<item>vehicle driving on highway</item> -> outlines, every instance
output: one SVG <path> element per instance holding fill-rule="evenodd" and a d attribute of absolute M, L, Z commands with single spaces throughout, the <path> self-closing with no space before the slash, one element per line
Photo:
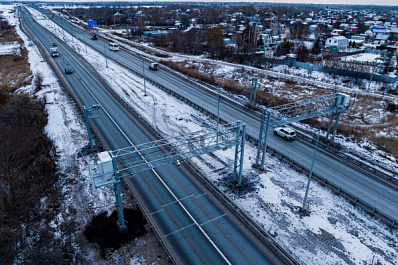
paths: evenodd
<path fill-rule="evenodd" d="M 50 49 L 51 56 L 54 57 L 58 57 L 59 55 L 58 51 L 56 47 L 54 47 Z"/>
<path fill-rule="evenodd" d="M 159 64 L 157 63 L 151 63 L 149 67 L 149 69 L 156 71 L 158 70 L 159 66 Z"/>
<path fill-rule="evenodd" d="M 109 46 L 110 50 L 115 51 L 119 51 L 119 45 L 115 43 L 110 43 Z"/>
<path fill-rule="evenodd" d="M 72 69 L 68 67 L 69 68 L 65 68 L 65 74 L 72 74 L 73 72 L 73 70 Z"/>
<path fill-rule="evenodd" d="M 286 127 L 277 127 L 275 128 L 274 129 L 274 135 L 279 136 L 286 140 L 293 140 L 295 138 L 296 134 L 296 133 L 292 128 Z"/>

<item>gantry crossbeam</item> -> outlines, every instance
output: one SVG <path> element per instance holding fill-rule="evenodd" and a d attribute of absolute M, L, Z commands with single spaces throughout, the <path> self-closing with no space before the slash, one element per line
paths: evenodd
<path fill-rule="evenodd" d="M 190 133 L 142 144 L 136 145 L 127 148 L 106 152 L 99 153 L 99 173 L 91 175 L 93 181 L 96 188 L 107 186 L 113 184 L 114 187 L 119 224 L 123 230 L 125 226 L 119 183 L 123 178 L 136 174 L 143 171 L 170 164 L 175 163 L 179 164 L 183 160 L 218 150 L 229 148 L 235 146 L 235 159 L 233 171 L 233 180 L 237 180 L 240 187 L 242 176 L 246 125 L 238 121 L 230 124 L 213 126 L 201 131 Z"/>
<path fill-rule="evenodd" d="M 325 115 L 331 113 L 338 113 L 337 118 L 340 113 L 348 109 L 349 106 L 350 96 L 339 93 L 336 94 L 318 97 L 316 98 L 303 100 L 295 102 L 266 109 L 263 109 L 262 114 L 259 136 L 258 148 L 257 151 L 256 164 L 263 168 L 265 155 L 267 136 L 269 127 L 275 127 L 310 118 Z M 260 166 L 259 163 L 260 156 L 262 157 Z M 338 117 L 335 124 L 337 128 Z M 267 120 L 265 123 L 265 117 L 267 114 Z"/>
<path fill-rule="evenodd" d="M 341 105 L 337 104 L 340 100 L 342 94 L 333 94 L 312 99 L 308 99 L 295 102 L 266 109 L 267 113 L 271 113 L 271 118 L 269 126 L 274 127 L 298 121 L 331 113 L 340 107 Z"/>
<path fill-rule="evenodd" d="M 122 178 L 128 175 L 136 174 L 142 171 L 173 163 L 222 149 L 233 147 L 242 142 L 242 136 L 236 133 L 237 129 L 241 129 L 242 124 L 239 122 L 229 124 L 211 127 L 205 130 L 186 134 L 133 146 L 109 152 L 112 158 L 116 160 L 117 170 L 117 177 Z"/>

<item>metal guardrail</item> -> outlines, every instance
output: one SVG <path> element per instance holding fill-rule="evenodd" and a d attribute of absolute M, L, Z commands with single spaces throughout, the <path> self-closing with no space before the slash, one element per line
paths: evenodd
<path fill-rule="evenodd" d="M 125 178 L 123 183 L 126 183 L 128 192 L 130 192 L 130 196 L 132 196 L 136 202 L 137 206 L 139 207 L 141 212 L 142 212 L 150 227 L 154 232 L 155 235 L 159 242 L 163 247 L 168 255 L 167 257 L 169 261 L 173 263 L 173 264 L 177 264 L 177 262 L 173 256 L 171 255 L 172 251 L 171 250 L 161 237 L 160 235 L 161 233 L 160 232 L 146 213 L 143 207 L 143 203 L 135 193 L 132 184 L 129 180 Z"/>
<path fill-rule="evenodd" d="M 40 49 L 39 49 L 43 56 L 50 64 L 53 69 L 57 74 L 63 84 L 67 89 L 67 91 L 76 101 L 81 108 L 79 109 L 83 115 L 82 108 L 83 106 L 77 96 L 69 86 L 67 82 L 63 79 L 63 75 L 58 69 L 48 53 L 44 55 L 41 50 L 47 51 L 41 43 L 35 36 L 33 33 L 31 34 L 27 34 L 28 36 L 33 35 L 33 39 Z M 107 89 L 121 101 L 123 105 L 135 114 L 137 114 L 137 117 L 144 123 L 146 128 L 151 130 L 151 132 L 155 134 L 160 140 L 161 135 L 151 127 L 149 123 L 140 115 L 136 112 L 125 102 L 107 85 Z M 146 216 L 144 211 L 142 211 L 147 220 L 151 227 L 155 232 L 155 234 L 167 253 L 168 253 L 168 258 L 173 264 L 177 264 L 173 257 L 172 257 L 170 249 L 166 245 L 160 237 L 159 233 L 149 218 Z M 95 126 L 90 127 L 94 132 L 94 134 L 99 140 L 103 146 L 107 146 L 104 140 L 101 135 L 95 127 Z M 95 75 L 103 80 L 100 80 L 106 84 L 105 79 L 104 81 L 98 73 Z M 74 51 L 71 48 L 70 50 Z M 133 191 L 129 189 L 131 192 Z M 137 198 L 136 196 L 133 197 Z M 139 207 L 142 208 L 142 206 Z"/>
<path fill-rule="evenodd" d="M 209 179 L 205 176 L 201 170 L 194 164 L 189 161 L 184 162 L 184 163 L 190 171 L 196 175 L 201 182 L 205 184 L 213 193 L 215 195 L 223 201 L 239 218 L 241 220 L 249 226 L 252 231 L 261 236 L 262 241 L 268 246 L 273 248 L 280 256 L 288 262 L 287 264 L 296 265 L 300 264 L 293 258 L 292 253 L 290 253 L 281 247 L 272 237 L 269 233 L 268 233 L 260 226 L 244 211 L 238 206 L 223 192 Z"/>
<path fill-rule="evenodd" d="M 312 174 L 317 179 L 321 179 L 324 183 L 329 185 L 333 189 L 337 189 L 339 194 L 361 206 L 368 212 L 379 217 L 384 221 L 388 223 L 392 224 L 392 227 L 397 227 L 397 220 L 396 220 L 384 213 L 378 210 L 372 206 L 364 202 L 354 195 L 342 188 L 337 186 L 315 173 Z M 192 106 L 197 109 L 214 118 L 216 118 L 215 115 L 204 109 L 195 103 L 189 100 L 161 85 L 157 83 L 152 80 L 146 79 L 151 83 L 161 89 Z M 124 65 L 122 65 L 117 62 L 114 62 L 122 66 L 126 69 L 132 72 L 141 77 L 144 76 L 140 73 L 128 68 Z M 246 135 L 247 140 L 251 140 L 256 143 L 259 140 L 248 134 Z M 310 171 L 305 167 L 300 164 L 301 170 L 305 170 Z M 372 167 L 372 171 L 378 172 L 383 175 L 383 173 L 373 168 Z M 279 152 L 281 156 L 286 158 L 287 156 Z M 290 159 L 292 163 L 298 165 L 298 163 Z M 220 119 L 220 121 L 226 123 L 225 120 Z M 348 164 L 350 162 L 342 161 Z M 268 149 L 271 149 L 271 147 L 267 146 Z M 360 170 L 364 171 L 367 169 L 362 169 Z M 356 167 L 360 167 L 358 164 Z M 341 158 L 338 160 L 342 160 Z"/>
<path fill-rule="evenodd" d="M 383 171 L 379 170 L 374 167 L 370 166 L 371 162 L 367 163 L 363 162 L 352 156 L 350 156 L 324 143 L 320 142 L 318 144 L 318 148 L 322 148 L 322 150 L 326 151 L 331 155 L 337 159 L 349 166 L 355 167 L 356 169 L 361 171 L 364 173 L 370 175 L 374 179 L 381 182 L 386 185 L 398 191 L 398 177 L 397 173 L 390 170 L 380 165 L 374 165 L 380 167 Z M 315 145 L 316 140 L 313 138 L 303 134 L 297 131 L 297 136 L 302 140 Z M 389 172 L 390 174 L 384 173 Z"/>
<path fill-rule="evenodd" d="M 312 174 L 315 179 L 322 180 L 325 186 L 329 186 L 333 189 L 337 190 L 339 194 L 354 202 L 355 206 L 357 204 L 362 206 L 368 212 L 379 217 L 384 221 L 391 224 L 391 226 L 396 228 L 398 224 L 396 220 L 384 213 L 378 210 L 374 207 L 365 202 L 364 202 L 354 195 L 338 186 L 327 180 L 315 173 Z M 216 118 L 215 115 L 204 109 L 200 106 L 188 99 L 180 95 L 158 83 L 146 77 L 147 81 L 168 93 L 172 95 L 198 110 L 203 112 L 211 117 Z M 150 131 L 154 133 L 160 140 L 161 136 L 157 131 L 155 131 L 152 127 L 145 118 L 144 118 L 131 107 L 119 96 L 111 88 L 110 91 L 120 99 L 128 109 L 130 109 L 145 125 L 150 127 Z M 273 150 L 272 153 L 279 153 L 281 156 L 281 158 L 288 159 L 292 164 L 300 167 L 300 170 L 307 170 L 309 173 L 309 169 L 289 158 L 285 155 L 268 146 L 267 147 L 268 150 Z M 111 60 L 125 69 L 129 71 L 142 78 L 144 76 L 139 72 L 135 71 L 127 66 L 108 57 L 109 60 Z M 246 133 L 246 138 L 256 143 L 258 140 L 254 137 Z M 97 49 L 89 44 L 87 45 L 100 52 L 102 52 L 102 50 Z M 353 163 L 357 168 L 365 165 L 364 163 L 356 165 Z M 385 174 L 373 168 L 372 169 L 373 172 L 378 172 L 381 174 Z M 220 122 L 227 123 L 224 119 L 220 119 Z M 106 83 L 106 82 L 99 74 L 98 76 Z M 332 154 L 335 154 L 335 150 L 333 150 Z M 348 164 L 350 162 L 342 161 Z M 366 169 L 362 169 L 360 170 L 366 171 Z"/>
<path fill-rule="evenodd" d="M 313 172 L 311 177 L 315 179 L 323 186 L 327 186 L 331 188 L 337 195 L 341 195 L 350 201 L 355 205 L 359 205 L 367 212 L 373 216 L 377 216 L 378 217 L 393 228 L 398 228 L 397 220 L 388 215 L 362 200 L 348 191 L 341 187 L 331 181 L 327 180 L 318 174 Z M 273 155 L 275 156 L 279 155 L 279 159 L 287 163 L 292 167 L 293 167 L 300 172 L 306 172 L 309 176 L 310 169 L 297 162 L 288 156 L 287 156 L 273 148 L 267 146 L 267 150 Z"/>
<path fill-rule="evenodd" d="M 195 165 L 188 161 L 184 162 L 189 170 L 197 176 L 201 180 L 212 190 L 217 197 L 222 198 L 226 203 L 229 208 L 256 233 L 260 235 L 265 243 L 276 250 L 277 253 L 289 263 L 286 264 L 298 265 L 299 263 L 285 250 L 272 239 L 272 237 L 257 224 L 244 212 L 235 204 L 208 179 L 204 175 Z M 135 110 L 109 86 L 105 80 L 99 75 L 98 76 L 105 84 L 109 92 L 111 92 L 126 107 L 139 119 L 146 128 L 158 138 L 161 139 L 162 135 L 156 130 L 153 127 L 146 119 Z M 168 257 L 171 262 L 175 263 L 175 259 L 171 256 L 171 252 L 164 242 L 160 237 L 160 233 L 153 224 L 150 219 L 146 216 L 144 210 L 143 212 L 151 227 L 156 231 L 156 235 L 160 243 L 162 244 L 169 255 Z M 123 66 L 127 69 L 137 74 L 141 77 L 143 75 Z M 147 80 L 156 85 L 161 86 L 151 80 Z M 180 99 L 184 101 L 185 98 L 180 97 Z M 138 198 L 137 195 L 134 194 L 134 198 Z M 128 189 L 132 192 L 134 191 L 131 188 Z M 186 104 L 189 101 L 185 99 Z M 139 204 L 141 209 L 143 207 Z M 173 95 L 176 96 L 177 94 Z"/>

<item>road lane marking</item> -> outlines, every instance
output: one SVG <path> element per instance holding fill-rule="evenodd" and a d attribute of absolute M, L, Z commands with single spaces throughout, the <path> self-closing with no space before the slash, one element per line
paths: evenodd
<path fill-rule="evenodd" d="M 174 201 L 160 206 L 162 208 L 164 208 L 165 207 L 173 204 L 183 200 L 194 196 L 194 194 L 187 196 L 178 200 L 178 201 Z M 164 210 L 165 209 L 161 209 L 159 210 L 151 213 L 151 215 L 152 215 Z"/>
<path fill-rule="evenodd" d="M 202 226 L 213 221 L 214 221 L 227 215 L 226 213 L 224 214 L 223 214 L 219 216 L 205 222 L 200 225 L 201 226 Z"/>
<path fill-rule="evenodd" d="M 191 223 L 193 224 L 190 224 L 186 226 L 172 232 L 165 235 L 164 237 L 168 237 L 168 236 L 179 232 L 187 228 L 195 225 L 195 223 Z"/>

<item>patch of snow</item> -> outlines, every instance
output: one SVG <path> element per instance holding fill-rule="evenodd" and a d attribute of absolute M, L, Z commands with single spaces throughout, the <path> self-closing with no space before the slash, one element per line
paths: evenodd
<path fill-rule="evenodd" d="M 12 42 L 0 43 L 0 56 L 3 55 L 16 55 L 20 56 L 21 55 L 20 52 L 21 45 L 17 42 L 16 41 Z"/>
<path fill-rule="evenodd" d="M 343 60 L 346 61 L 366 62 L 373 62 L 373 63 L 377 62 L 377 59 L 381 59 L 380 55 L 376 54 L 365 53 L 361 53 L 361 54 L 352 55 L 344 57 Z"/>
<path fill-rule="evenodd" d="M 302 264 L 362 264 L 375 258 L 383 264 L 398 264 L 398 257 L 397 253 L 398 237 L 396 230 L 391 230 L 379 220 L 371 217 L 339 196 L 312 181 L 308 199 L 308 208 L 311 212 L 311 216 L 303 217 L 297 214 L 303 200 L 307 177 L 295 171 L 267 153 L 265 172 L 260 172 L 251 167 L 257 150 L 251 143 L 247 143 L 245 150 L 244 171 L 244 178 L 253 180 L 255 191 L 241 196 L 231 193 L 220 180 L 220 173 L 214 169 L 221 169 L 224 163 L 232 164 L 234 157 L 234 150 L 218 151 L 214 153 L 222 163 L 211 163 L 212 167 L 208 165 L 211 158 L 207 155 L 192 159 L 212 181 L 216 184 L 267 231 L 275 235 L 275 240 L 297 258 Z M 100 190 L 94 190 L 90 182 L 88 168 L 96 166 L 93 158 L 76 158 L 76 151 L 87 143 L 83 123 L 56 82 L 46 63 L 42 62 L 39 68 L 45 78 L 46 87 L 39 95 L 48 99 L 49 123 L 45 130 L 55 142 L 60 154 L 59 166 L 64 173 L 77 172 L 78 179 L 72 180 L 65 188 L 66 195 L 64 208 L 73 207 L 80 212 L 79 219 L 84 224 L 91 215 L 104 209 L 112 209 L 114 202 L 112 196 Z M 105 65 L 104 57 L 88 47 L 85 54 L 84 44 L 76 41 L 69 44 L 83 55 L 100 73 L 123 99 L 127 101 L 157 129 L 170 136 L 200 129 L 201 121 L 211 123 L 215 122 L 189 106 L 147 83 L 148 97 L 143 97 L 143 80 L 110 61 L 110 68 L 98 67 Z M 36 46 L 29 49 L 29 56 L 33 66 L 40 60 Z M 139 264 L 146 262 L 139 257 L 130 258 L 130 264 Z M 48 28 L 57 34 L 69 35 L 55 26 Z M 88 201 L 83 204 L 77 203 L 74 198 Z M 225 168 L 227 176 L 231 168 Z M 60 216 L 59 221 L 68 216 Z"/>

